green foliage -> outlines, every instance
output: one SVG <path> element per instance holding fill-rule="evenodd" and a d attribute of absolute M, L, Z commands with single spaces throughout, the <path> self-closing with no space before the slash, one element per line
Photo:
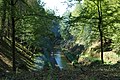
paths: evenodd
<path fill-rule="evenodd" d="M 73 23 L 72 27 L 72 31 L 71 31 L 74 36 L 77 36 L 78 39 L 76 39 L 80 41 L 78 42 L 84 41 L 86 43 L 90 44 L 90 42 L 92 42 L 98 39 L 99 35 L 98 30 L 97 24 L 98 26 L 98 1 L 96 0 L 84 0 L 83 4 L 79 4 L 79 2 L 76 7 L 75 11 L 72 12 L 73 19 L 72 20 Z M 120 7 L 119 0 L 113 0 L 111 1 L 107 0 L 103 0 L 101 1 L 102 15 L 102 28 L 101 28 L 103 32 L 103 35 L 104 39 L 109 38 L 107 39 L 112 39 L 113 43 L 112 42 L 112 47 L 117 48 L 119 44 L 115 44 L 118 43 L 119 43 L 119 26 L 120 22 L 119 18 L 120 10 L 119 12 Z M 82 41 L 81 39 L 82 37 Z M 80 15 L 77 15 L 78 14 Z"/>
<path fill-rule="evenodd" d="M 71 35 L 70 30 L 70 12 L 69 11 L 65 13 L 63 17 L 63 20 L 61 20 L 60 25 L 61 26 L 60 31 L 61 35 L 64 40 L 69 40 Z"/>
<path fill-rule="evenodd" d="M 32 63 L 33 58 L 44 55 L 46 58 L 45 62 L 45 66 L 52 68 L 52 65 L 49 58 L 50 58 L 51 54 L 49 53 L 53 52 L 55 47 L 60 48 L 60 47 L 66 50 L 67 50 L 64 54 L 70 61 L 76 64 L 78 55 L 82 52 L 79 51 L 73 52 L 70 49 L 75 46 L 74 45 L 79 44 L 83 44 L 86 48 L 90 46 L 93 41 L 99 40 L 99 33 L 98 24 L 99 22 L 98 7 L 100 7 L 101 15 L 100 16 L 102 21 L 101 25 L 103 26 L 100 29 L 102 30 L 104 39 L 104 47 L 108 47 L 112 48 L 112 50 L 118 53 L 120 52 L 120 5 L 120 1 L 118 0 L 85 0 L 82 4 L 77 2 L 75 10 L 71 13 L 68 11 L 63 15 L 62 20 L 60 20 L 55 16 L 55 12 L 52 10 L 46 10 L 43 8 L 44 4 L 39 4 L 41 0 L 16 0 L 16 2 L 14 5 L 14 9 L 15 13 L 14 17 L 15 21 L 15 39 L 16 43 L 15 45 L 16 49 L 16 53 L 19 53 L 22 58 L 20 57 L 16 57 L 19 58 L 15 60 L 20 60 L 25 61 L 24 65 L 28 65 L 27 64 L 31 65 L 29 59 Z M 0 37 L 2 36 L 1 34 L 3 34 L 6 38 L 10 39 L 9 45 L 8 43 L 7 46 L 11 47 L 12 31 L 11 14 L 11 9 L 10 5 L 9 0 L 0 0 L 0 21 L 1 19 L 0 26 Z M 58 45 L 54 44 L 57 43 L 56 39 L 58 39 L 52 30 L 57 25 L 54 25 L 54 22 L 60 25 L 60 29 L 58 31 L 60 34 L 59 38 L 61 38 Z M 2 50 L 9 55 L 11 54 L 10 50 L 8 50 L 8 49 L 0 46 L 1 50 L 2 52 Z M 106 46 L 105 41 L 106 39 L 111 40 L 111 43 L 107 43 L 110 44 Z M 47 79 L 51 79 L 51 72 L 50 74 L 44 74 L 47 75 Z M 97 54 L 97 51 L 99 54 L 99 48 L 94 48 Z M 89 57 L 89 61 L 93 61 L 96 59 Z M 99 60 L 98 62 L 93 62 L 93 66 L 99 63 Z M 41 48 L 45 49 L 42 53 Z M 66 75 L 65 75 L 64 77 L 71 77 Z M 101 6 L 99 4 L 99 2 L 101 2 Z M 54 79 L 57 79 L 56 75 Z M 32 79 L 35 80 L 34 76 Z M 64 44 L 66 46 L 63 48 Z M 69 0 L 70 2 L 73 0 Z M 6 2 L 4 5 L 4 1 Z M 7 42 L 5 39 L 3 40 Z"/>
<path fill-rule="evenodd" d="M 50 13 L 53 11 L 46 12 L 43 7 L 43 5 L 38 3 L 37 0 L 17 0 L 14 5 L 14 13 L 15 31 L 15 42 L 16 42 L 14 46 L 16 48 L 16 52 L 14 53 L 18 53 L 22 55 L 22 56 L 27 54 L 26 53 L 25 51 L 32 52 L 32 54 L 29 56 L 32 63 L 33 57 L 33 53 L 39 52 L 41 47 L 46 47 L 48 51 L 49 52 L 53 46 L 52 47 L 51 42 L 54 38 L 54 36 L 51 30 L 53 27 L 53 20 L 57 21 L 58 18 L 54 16 L 54 14 Z M 13 33 L 12 29 L 11 14 L 12 16 L 10 7 L 11 8 L 8 0 L 3 0 L 0 4 L 0 14 L 3 14 L 0 17 L 1 20 L 0 25 L 0 38 L 2 33 L 3 35 L 4 33 L 4 37 L 10 39 L 10 42 L 12 38 L 13 39 L 12 33 Z M 27 66 L 27 61 L 29 58 L 25 56 L 26 64 Z M 6 1 L 6 5 L 2 2 Z M 20 44 L 20 50 L 18 46 L 18 44 Z M 18 60 L 17 58 L 16 61 Z M 45 39 L 46 38 L 48 39 Z M 11 42 L 10 43 L 11 45 Z M 49 45 L 46 45 L 47 44 Z"/>
<path fill-rule="evenodd" d="M 16 26 L 16 41 L 24 45 L 25 46 L 34 53 L 40 51 L 40 48 L 47 48 L 47 51 L 50 52 L 52 50 L 53 46 L 52 40 L 56 39 L 55 38 L 53 32 L 51 31 L 54 26 L 53 27 L 53 22 L 55 19 L 56 23 L 58 18 L 54 16 L 54 14 L 49 10 L 50 11 L 45 11 L 42 4 L 39 4 L 35 1 L 29 1 L 31 2 L 25 2 L 20 5 L 21 6 L 16 6 L 21 10 L 16 10 L 17 13 L 21 13 L 17 15 L 16 14 L 17 19 Z"/>

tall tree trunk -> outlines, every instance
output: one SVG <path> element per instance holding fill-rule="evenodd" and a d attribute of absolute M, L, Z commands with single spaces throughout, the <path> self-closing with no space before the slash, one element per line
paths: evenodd
<path fill-rule="evenodd" d="M 11 29 L 10 18 L 8 16 L 8 26 L 7 33 L 7 37 L 10 38 L 11 36 Z"/>
<path fill-rule="evenodd" d="M 98 5 L 98 17 L 99 15 L 98 20 L 99 18 L 98 27 L 100 35 L 101 47 L 101 59 L 102 63 L 104 63 L 103 54 L 103 38 L 102 25 L 102 13 L 101 4 L 101 0 L 99 1 L 97 7 Z"/>
<path fill-rule="evenodd" d="M 101 47 L 101 59 L 102 63 L 104 63 L 103 54 L 103 33 L 101 28 L 100 30 L 101 25 L 98 25 L 100 35 Z M 99 22 L 99 24 L 100 24 L 100 23 Z"/>
<path fill-rule="evenodd" d="M 15 59 L 16 61 L 15 56 L 15 15 L 14 4 L 14 0 L 11 0 L 11 15 L 12 27 L 12 49 L 13 57 L 12 55 L 13 61 L 13 71 L 16 72 L 16 66 L 15 63 L 16 63 Z"/>
<path fill-rule="evenodd" d="M 3 7 L 2 13 L 2 17 L 1 26 L 2 30 L 1 30 L 0 34 L 1 40 L 3 38 L 4 34 L 5 25 L 6 15 L 6 4 L 7 6 L 6 0 L 3 0 L 3 4 L 2 8 Z"/>

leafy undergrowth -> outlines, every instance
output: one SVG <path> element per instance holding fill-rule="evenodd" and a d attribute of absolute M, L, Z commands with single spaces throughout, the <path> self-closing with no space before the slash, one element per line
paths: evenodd
<path fill-rule="evenodd" d="M 120 65 L 118 64 L 114 65 L 95 65 L 83 66 L 82 69 L 80 67 L 72 69 L 65 70 L 61 70 L 61 71 L 57 69 L 52 70 L 44 69 L 46 70 L 36 71 L 30 71 L 32 72 L 24 71 L 20 72 L 16 74 L 15 74 L 11 72 L 12 73 L 7 73 L 1 76 L 0 80 L 120 80 Z"/>

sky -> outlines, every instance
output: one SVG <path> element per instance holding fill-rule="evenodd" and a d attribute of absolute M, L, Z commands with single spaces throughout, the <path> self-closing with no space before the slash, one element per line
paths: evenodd
<path fill-rule="evenodd" d="M 71 8 L 68 8 L 68 4 L 71 4 L 69 3 L 67 4 L 68 3 L 63 3 L 68 0 L 40 0 L 45 3 L 45 7 L 43 8 L 47 9 L 51 9 L 54 10 L 56 15 L 59 16 L 61 16 L 68 10 L 72 11 L 75 7 L 76 6 L 72 6 Z M 72 4 L 77 2 L 74 1 L 72 3 L 71 1 Z"/>

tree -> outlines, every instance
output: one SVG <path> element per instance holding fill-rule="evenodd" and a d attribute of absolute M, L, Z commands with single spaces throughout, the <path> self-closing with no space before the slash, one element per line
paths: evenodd
<path fill-rule="evenodd" d="M 53 26 L 53 20 L 57 20 L 58 18 L 54 16 L 54 14 L 49 13 L 45 11 L 42 4 L 37 4 L 39 3 L 35 0 L 34 1 L 32 0 L 13 0 L 7 1 L 9 0 L 2 0 L 4 1 L 0 2 L 1 6 L 0 7 L 0 14 L 2 14 L 1 18 L 1 27 L 2 29 L 0 31 L 1 34 L 0 34 L 4 41 L 6 37 L 12 43 L 11 48 L 12 46 L 12 57 L 13 67 L 13 71 L 16 71 L 16 63 L 19 61 L 16 61 L 16 54 L 18 50 L 18 44 L 22 46 L 21 47 L 24 53 L 24 49 L 25 51 L 27 46 L 28 50 L 27 48 L 28 51 L 27 52 L 30 50 L 31 51 L 34 53 L 39 52 L 41 47 L 45 47 L 42 45 L 46 45 L 45 44 L 41 42 L 45 42 L 45 39 L 44 41 L 43 37 L 47 37 L 51 39 L 55 37 L 54 36 L 51 30 Z M 33 55 L 32 53 L 31 55 Z"/>
<path fill-rule="evenodd" d="M 12 47 L 13 59 L 13 71 L 17 72 L 16 71 L 16 66 L 15 63 L 16 65 L 15 57 L 16 59 L 15 54 L 15 8 L 14 10 L 15 6 L 14 0 L 11 0 L 11 18 L 12 30 Z"/>
<path fill-rule="evenodd" d="M 103 38 L 102 25 L 102 13 L 101 0 L 97 2 L 98 14 L 99 15 L 98 20 L 99 20 L 98 24 L 98 28 L 100 36 L 101 46 L 101 57 L 102 63 L 104 63 L 103 56 Z"/>
<path fill-rule="evenodd" d="M 56 21 L 57 23 L 58 18 L 53 15 L 55 14 L 51 12 L 53 11 L 48 10 L 50 11 L 45 11 L 45 10 L 42 5 L 39 5 L 37 1 L 32 1 L 27 4 L 33 4 L 31 5 L 24 5 L 27 7 L 24 7 L 26 11 L 21 13 L 22 17 L 18 17 L 18 20 L 16 26 L 17 24 L 16 29 L 16 35 L 17 41 L 23 44 L 23 46 L 29 47 L 28 48 L 29 50 L 33 52 L 34 55 L 36 55 L 40 53 L 41 49 L 44 49 L 45 47 L 45 51 L 41 53 L 46 56 L 46 55 L 50 55 L 51 52 L 54 45 L 53 46 L 52 41 L 54 41 L 55 37 L 52 31 L 53 25 L 53 21 Z M 50 59 L 50 56 L 49 57 Z"/>
<path fill-rule="evenodd" d="M 109 30 L 112 31 L 110 30 L 114 30 L 113 28 L 115 28 L 114 25 L 110 25 L 112 24 L 116 24 L 116 22 L 119 23 L 117 22 L 118 20 L 119 19 L 114 16 L 110 16 L 111 14 L 113 14 L 111 15 L 116 14 L 116 17 L 117 16 L 119 12 L 118 11 L 119 1 L 117 0 L 113 1 L 103 0 L 84 0 L 83 4 L 80 3 L 80 5 L 81 5 L 79 10 L 77 9 L 79 11 L 77 11 L 79 15 L 77 16 L 72 16 L 74 17 L 72 21 L 74 23 L 78 23 L 76 24 L 80 23 L 80 25 L 84 26 L 82 27 L 87 27 L 84 25 L 88 25 L 86 26 L 91 27 L 91 33 L 95 35 L 92 35 L 91 37 L 92 39 L 92 36 L 97 39 L 99 34 L 101 45 L 101 59 L 102 63 L 104 62 L 103 57 L 103 53 L 104 49 L 103 48 L 104 43 L 103 39 L 104 41 L 109 34 L 109 36 L 113 33 L 109 33 Z M 115 8 L 115 5 L 114 4 L 118 4 Z M 107 12 L 105 11 L 109 12 L 110 9 L 110 13 L 105 13 Z M 108 6 L 112 6 L 110 7 L 108 9 Z M 108 29 L 108 26 L 110 27 L 112 27 Z M 97 37 L 95 37 L 96 35 Z M 109 38 L 111 38 L 110 36 Z"/>

